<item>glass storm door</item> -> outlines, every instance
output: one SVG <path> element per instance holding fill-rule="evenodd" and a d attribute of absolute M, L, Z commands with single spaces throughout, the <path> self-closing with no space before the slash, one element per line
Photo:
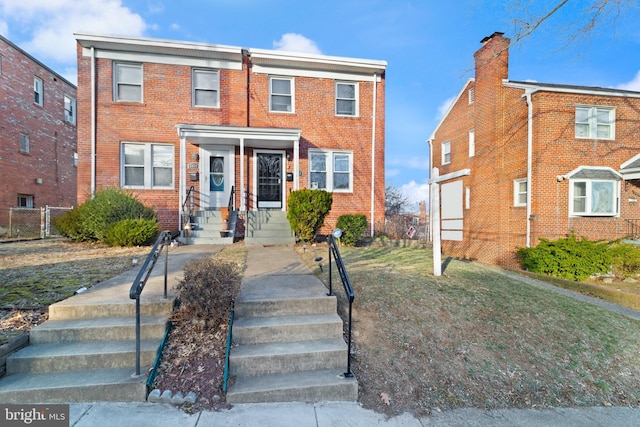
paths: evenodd
<path fill-rule="evenodd" d="M 282 154 L 257 153 L 257 196 L 258 208 L 282 208 Z"/>
<path fill-rule="evenodd" d="M 233 148 L 229 148 L 217 146 L 203 146 L 201 153 L 201 168 L 202 172 L 201 185 L 201 203 L 203 208 L 211 208 L 215 209 L 228 206 L 234 179 L 234 153 Z"/>

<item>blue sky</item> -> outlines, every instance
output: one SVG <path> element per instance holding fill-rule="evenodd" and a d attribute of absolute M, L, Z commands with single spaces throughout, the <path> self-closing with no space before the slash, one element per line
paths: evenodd
<path fill-rule="evenodd" d="M 473 54 L 480 46 L 480 40 L 496 31 L 504 32 L 507 37 L 515 35 L 514 19 L 539 14 L 556 4 L 559 0 L 538 1 L 530 0 L 407 1 L 349 0 L 296 1 L 243 0 L 0 0 L 0 33 L 74 83 L 76 57 L 74 32 L 139 36 L 255 48 L 293 50 L 339 56 L 387 61 L 386 88 L 386 183 L 402 190 L 411 202 L 426 200 L 428 192 L 429 158 L 426 140 L 437 125 L 443 112 L 468 78 L 472 77 Z M 614 87 L 640 91 L 640 44 L 639 7 L 635 5 L 618 16 L 613 27 L 607 22 L 588 36 L 568 45 L 569 39 L 591 1 L 571 0 L 532 34 L 510 50 L 510 79 L 593 86 Z"/>

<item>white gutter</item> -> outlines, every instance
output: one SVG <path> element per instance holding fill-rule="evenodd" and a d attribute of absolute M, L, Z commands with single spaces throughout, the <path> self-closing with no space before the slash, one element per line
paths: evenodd
<path fill-rule="evenodd" d="M 526 215 L 526 240 L 525 247 L 531 247 L 531 220 L 532 210 L 531 206 L 532 190 L 531 182 L 532 172 L 532 156 L 533 134 L 533 116 L 532 95 L 536 90 L 526 89 L 524 96 L 527 103 L 528 110 L 527 143 L 527 192 Z"/>
<path fill-rule="evenodd" d="M 372 161 L 371 184 L 371 225 L 370 229 L 371 237 L 374 237 L 375 225 L 375 157 L 375 148 L 376 130 L 377 94 L 377 73 L 374 73 L 373 78 L 373 103 L 372 110 L 373 108 L 372 127 Z"/>
<path fill-rule="evenodd" d="M 95 48 L 91 45 L 91 168 L 90 191 L 91 199 L 93 199 L 96 189 L 96 94 L 95 85 L 96 87 L 95 78 Z"/>
<path fill-rule="evenodd" d="M 432 171 L 433 167 L 433 139 L 435 136 L 435 132 L 431 138 L 426 141 L 429 146 L 429 171 Z M 429 228 L 427 237 L 428 241 L 433 241 L 433 217 L 430 213 L 429 218 Z M 431 198 L 432 186 L 433 185 L 429 184 L 429 198 L 430 204 L 432 199 Z M 431 208 L 428 210 L 431 211 Z M 430 175 L 430 179 L 432 178 Z"/>

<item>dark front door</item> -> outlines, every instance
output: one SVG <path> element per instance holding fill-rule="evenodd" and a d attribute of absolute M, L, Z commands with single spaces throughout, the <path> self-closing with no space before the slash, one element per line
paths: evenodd
<path fill-rule="evenodd" d="M 258 153 L 257 158 L 258 169 L 257 174 L 257 194 L 258 208 L 273 208 L 282 209 L 282 154 Z"/>

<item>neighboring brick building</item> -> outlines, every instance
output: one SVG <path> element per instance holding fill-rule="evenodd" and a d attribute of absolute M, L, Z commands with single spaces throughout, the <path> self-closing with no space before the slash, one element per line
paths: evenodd
<path fill-rule="evenodd" d="M 180 228 L 181 206 L 190 187 L 194 186 L 199 208 L 219 209 L 228 206 L 232 185 L 235 191 L 235 206 L 240 210 L 275 209 L 286 210 L 288 192 L 302 188 L 323 188 L 333 192 L 333 207 L 324 229 L 330 230 L 342 213 L 362 213 L 373 223 L 384 223 L 385 62 L 165 40 L 84 34 L 77 34 L 78 47 L 79 163 L 78 197 L 81 202 L 100 188 L 113 186 L 131 190 L 146 204 L 155 208 L 164 226 L 173 229 Z"/>
<path fill-rule="evenodd" d="M 49 206 L 68 207 L 76 204 L 77 189 L 76 185 L 77 171 L 75 163 L 77 151 L 76 116 L 76 87 L 58 74 L 5 38 L 0 35 L 0 182 L 0 209 L 2 213 L 0 225 L 5 222 L 4 210 L 11 207 L 24 207 L 28 208 Z"/>
<path fill-rule="evenodd" d="M 640 92 L 593 87 L 514 81 L 508 79 L 508 49 L 510 41 L 499 32 L 482 40 L 483 45 L 475 54 L 475 76 L 466 83 L 430 138 L 432 167 L 438 167 L 440 176 L 469 168 L 471 174 L 443 183 L 441 195 L 443 202 L 442 247 L 445 254 L 508 266 L 516 266 L 515 250 L 519 247 L 535 246 L 541 238 L 555 239 L 573 234 L 594 239 L 612 240 L 640 234 L 635 225 L 640 217 Z"/>

